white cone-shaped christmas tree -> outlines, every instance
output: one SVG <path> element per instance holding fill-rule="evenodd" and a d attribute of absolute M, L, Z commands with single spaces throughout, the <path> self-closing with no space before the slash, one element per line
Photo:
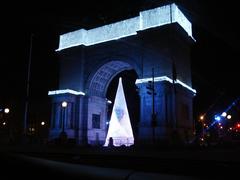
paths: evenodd
<path fill-rule="evenodd" d="M 111 117 L 109 124 L 109 127 L 106 139 L 104 146 L 108 146 L 109 144 L 109 139 L 112 138 L 113 140 L 113 145 L 116 146 L 120 146 L 122 145 L 129 146 L 134 144 L 134 139 L 131 125 L 128 111 L 126 102 L 121 78 L 119 78 L 119 82 L 118 87 L 112 112 Z"/>

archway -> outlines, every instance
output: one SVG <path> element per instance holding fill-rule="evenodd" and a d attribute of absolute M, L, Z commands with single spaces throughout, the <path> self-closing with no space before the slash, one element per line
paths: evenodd
<path fill-rule="evenodd" d="M 138 96 L 136 90 L 135 82 L 138 77 L 136 68 L 128 63 L 121 61 L 110 61 L 99 67 L 97 71 L 92 75 L 89 82 L 88 94 L 88 120 L 87 127 L 88 131 L 87 135 L 89 144 L 103 144 L 105 140 L 106 135 L 108 126 L 109 116 L 112 110 L 112 104 L 115 97 L 118 79 L 121 76 L 123 79 L 123 85 L 125 93 L 127 104 L 129 109 L 129 113 L 133 129 L 134 135 L 135 137 L 137 133 L 137 124 L 139 120 L 139 101 Z M 108 103 L 110 99 L 112 103 Z"/>
<path fill-rule="evenodd" d="M 118 82 L 120 77 L 122 78 L 123 86 L 126 100 L 131 123 L 135 140 L 137 139 L 138 131 L 138 127 L 140 115 L 140 100 L 137 87 L 135 84 L 137 78 L 137 74 L 135 70 L 131 69 L 132 70 L 125 70 L 116 75 L 111 81 L 108 87 L 107 93 L 106 94 L 106 98 L 112 102 L 108 106 L 108 110 L 107 119 L 110 120 L 110 117 L 112 113 L 112 110 L 116 94 Z"/>

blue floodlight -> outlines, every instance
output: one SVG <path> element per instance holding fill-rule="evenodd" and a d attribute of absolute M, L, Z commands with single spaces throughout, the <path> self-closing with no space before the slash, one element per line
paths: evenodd
<path fill-rule="evenodd" d="M 215 115 L 214 118 L 216 121 L 220 121 L 221 120 L 221 116 L 217 115 Z"/>

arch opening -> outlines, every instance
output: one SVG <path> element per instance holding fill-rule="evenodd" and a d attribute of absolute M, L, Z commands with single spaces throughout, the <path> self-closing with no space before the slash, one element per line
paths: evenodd
<path fill-rule="evenodd" d="M 132 66 L 129 64 L 125 62 L 121 61 L 111 61 L 101 66 L 96 72 L 92 78 L 90 83 L 89 88 L 88 95 L 91 96 L 105 97 L 106 95 L 107 87 L 110 81 L 120 72 L 126 70 L 132 69 Z"/>
<path fill-rule="evenodd" d="M 132 127 L 134 137 L 136 138 L 138 135 L 138 126 L 140 119 L 140 99 L 139 97 L 137 88 L 135 84 L 137 78 L 138 78 L 137 74 L 135 70 L 131 69 L 132 70 L 125 70 L 118 73 L 111 81 L 108 86 L 106 94 L 106 98 L 112 102 L 108 107 L 107 118 L 107 123 L 110 120 L 113 108 L 113 106 L 116 94 L 118 83 L 119 78 L 121 77 L 122 79 L 123 86 L 129 115 Z"/>
<path fill-rule="evenodd" d="M 122 61 L 110 61 L 99 68 L 93 75 L 89 84 L 88 95 L 88 144 L 103 144 L 105 140 L 107 134 L 108 128 L 108 124 L 111 115 L 118 84 L 119 77 L 122 77 L 125 96 L 128 110 L 133 132 L 134 137 L 137 137 L 138 129 L 140 102 L 138 94 L 136 87 L 135 82 L 138 77 L 137 72 L 132 65 Z M 98 119 L 100 125 L 96 126 L 96 119 Z M 110 105 L 108 100 L 112 102 Z M 95 142 L 100 141 L 101 142 Z"/>

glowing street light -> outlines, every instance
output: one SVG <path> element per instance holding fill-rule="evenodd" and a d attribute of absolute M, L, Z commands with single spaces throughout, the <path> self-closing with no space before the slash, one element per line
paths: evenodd
<path fill-rule="evenodd" d="M 61 143 L 66 143 L 67 141 L 67 133 L 65 131 L 65 125 L 66 113 L 66 109 L 68 105 L 69 104 L 65 101 L 64 100 L 61 104 L 62 108 L 61 112 L 61 116 L 62 124 L 61 123 L 62 127 L 62 130 L 59 136 L 59 137 L 61 141 Z"/>
<path fill-rule="evenodd" d="M 200 118 L 200 120 L 204 120 L 204 115 L 201 115 Z"/>
<path fill-rule="evenodd" d="M 62 106 L 63 108 L 67 107 L 67 102 L 65 101 L 62 102 Z"/>
<path fill-rule="evenodd" d="M 44 120 L 43 122 L 42 120 L 41 125 L 44 126 L 45 124 Z"/>
<path fill-rule="evenodd" d="M 221 115 L 222 117 L 226 117 L 227 115 L 226 111 L 225 113 L 224 111 Z"/>
<path fill-rule="evenodd" d="M 239 128 L 240 128 L 240 123 L 237 123 L 236 127 Z"/>
<path fill-rule="evenodd" d="M 9 108 L 5 108 L 4 111 L 4 113 L 8 114 L 10 111 L 10 109 Z"/>
<path fill-rule="evenodd" d="M 227 115 L 227 119 L 231 119 L 231 115 Z"/>
<path fill-rule="evenodd" d="M 63 101 L 62 104 L 63 109 L 62 113 L 63 111 L 62 120 L 62 132 L 65 133 L 64 131 L 65 129 L 65 110 L 68 104 L 66 101 Z"/>

